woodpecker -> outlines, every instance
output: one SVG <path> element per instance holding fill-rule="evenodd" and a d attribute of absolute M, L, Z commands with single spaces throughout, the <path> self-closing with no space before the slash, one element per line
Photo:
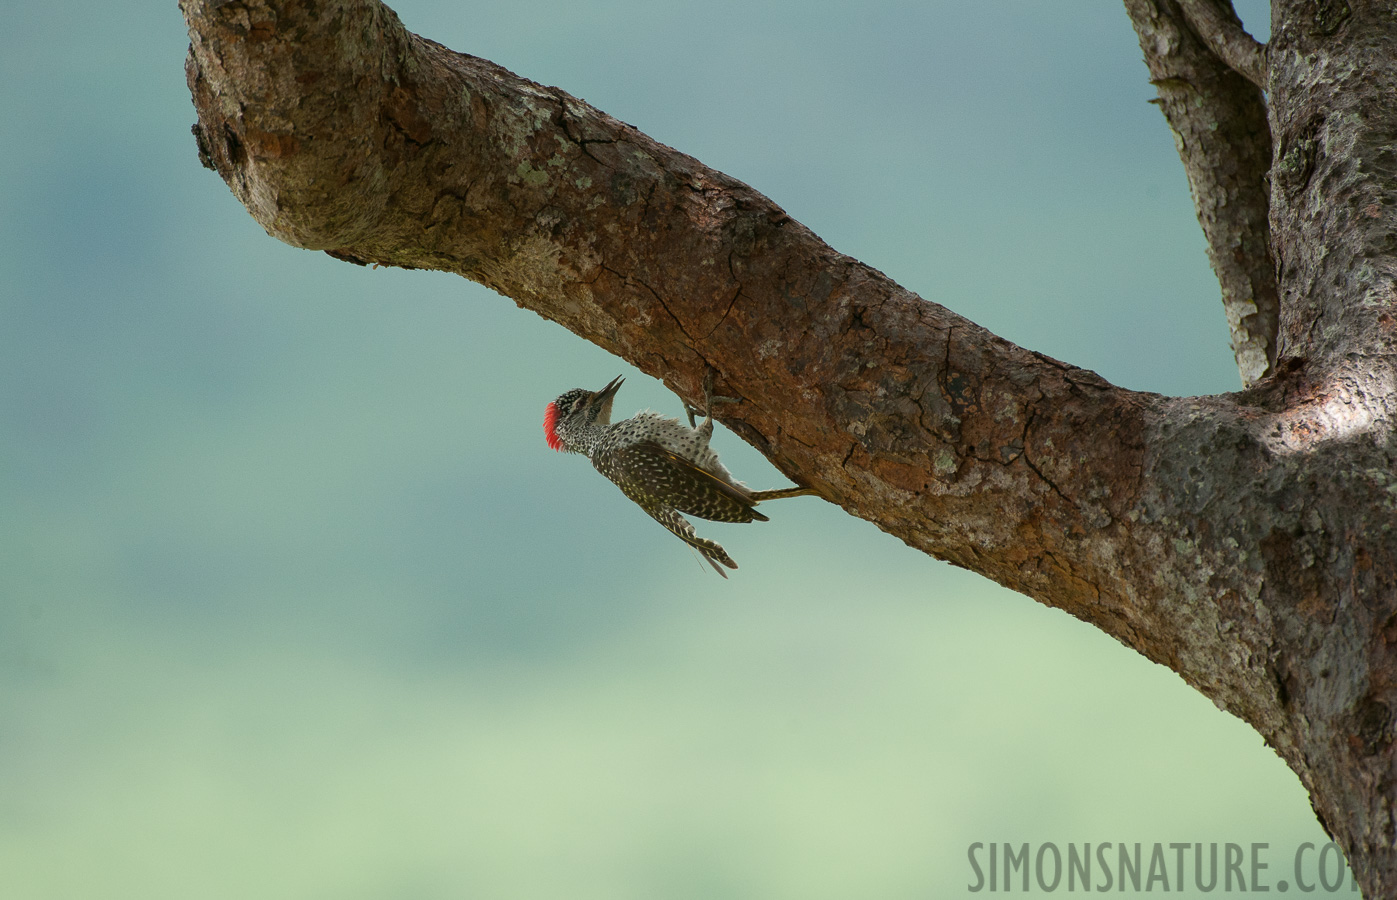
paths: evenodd
<path fill-rule="evenodd" d="M 624 379 L 619 376 L 597 392 L 576 389 L 565 392 L 545 408 L 544 430 L 548 446 L 556 451 L 586 454 L 598 471 L 621 488 L 622 492 L 673 534 L 698 551 L 720 576 L 727 577 L 720 565 L 735 570 L 738 566 L 718 543 L 699 537 L 682 512 L 713 521 L 744 523 L 769 520 L 754 507 L 762 501 L 815 494 L 812 488 L 798 487 L 754 492 L 735 479 L 708 444 L 713 432 L 711 382 L 705 384 L 705 419 L 695 429 L 693 411 L 686 404 L 690 425 L 648 410 L 614 424 L 610 420 L 613 400 Z"/>

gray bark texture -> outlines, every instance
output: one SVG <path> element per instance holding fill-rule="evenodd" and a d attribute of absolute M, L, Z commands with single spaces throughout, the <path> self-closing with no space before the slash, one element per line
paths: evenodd
<path fill-rule="evenodd" d="M 1388 0 L 1275 0 L 1271 43 L 1251 54 L 1226 1 L 1125 0 L 1187 171 L 1233 330 L 1245 391 L 1222 396 L 1174 398 L 1119 389 L 1092 373 L 1013 345 L 832 249 L 761 194 L 568 95 L 408 33 L 378 0 L 180 0 L 192 41 L 187 63 L 200 155 L 273 237 L 352 262 L 448 270 L 484 284 L 624 358 L 696 403 L 706 372 L 716 372 L 722 420 L 793 479 L 918 549 L 1080 617 L 1177 673 L 1220 706 L 1254 726 L 1300 777 L 1324 826 L 1345 849 L 1366 897 L 1397 896 L 1393 713 L 1397 708 L 1397 353 L 1397 8 Z"/>
<path fill-rule="evenodd" d="M 1220 283 L 1234 354 L 1245 387 L 1270 374 L 1276 358 L 1276 335 L 1279 301 L 1275 266 L 1270 249 L 1268 187 L 1264 181 L 1271 164 L 1272 150 L 1263 90 L 1231 67 L 1211 48 L 1215 45 L 1233 50 L 1243 43 L 1241 25 L 1229 3 L 1224 9 L 1214 0 L 1124 0 L 1137 33 L 1161 107 L 1172 130 L 1188 178 L 1197 216 L 1207 241 L 1209 260 Z M 1259 78 L 1264 65 L 1237 49 L 1231 54 L 1245 59 Z"/>

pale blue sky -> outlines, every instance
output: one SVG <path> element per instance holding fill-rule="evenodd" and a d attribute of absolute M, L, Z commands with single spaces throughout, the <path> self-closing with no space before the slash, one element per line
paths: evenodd
<path fill-rule="evenodd" d="M 961 896 L 972 879 L 965 848 L 974 841 L 1271 841 L 1282 858 L 1302 840 L 1324 842 L 1299 783 L 1255 734 L 1161 669 L 1079 622 L 927 558 L 814 498 L 780 503 L 764 526 L 705 526 L 743 566 L 724 583 L 579 460 L 547 451 L 539 428 L 544 404 L 566 388 L 599 385 L 630 367 L 478 286 L 443 274 L 359 269 L 270 240 L 196 158 L 182 64 L 187 37 L 174 4 L 83 3 L 20 5 L 0 36 L 0 833 L 0 895 L 9 898 L 909 898 Z M 1225 325 L 1182 174 L 1124 13 L 1116 3 L 513 3 L 416 2 L 395 6 L 410 29 L 567 90 L 764 191 L 837 247 L 1007 337 L 1139 389 L 1203 394 L 1237 387 Z M 780 482 L 759 456 L 726 432 L 717 441 L 738 476 L 759 487 Z M 634 373 L 616 408 L 680 410 L 661 386 Z"/>

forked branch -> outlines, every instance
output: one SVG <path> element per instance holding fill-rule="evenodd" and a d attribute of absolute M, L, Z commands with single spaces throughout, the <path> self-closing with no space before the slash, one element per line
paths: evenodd
<path fill-rule="evenodd" d="M 1264 92 L 1267 88 L 1266 48 L 1246 31 L 1229 0 L 1179 0 L 1181 9 L 1193 30 L 1222 61 Z"/>
<path fill-rule="evenodd" d="M 1391 896 L 1397 869 L 1392 831 L 1397 690 L 1397 535 L 1391 506 L 1397 317 L 1391 98 L 1397 95 L 1397 22 L 1375 3 L 1354 14 L 1363 41 L 1334 37 L 1352 25 L 1332 15 L 1309 31 L 1282 15 L 1270 77 L 1289 164 L 1278 167 L 1277 242 L 1286 263 L 1287 364 L 1249 390 L 1228 397 L 1170 398 L 1122 390 L 1094 374 L 1013 345 L 831 248 L 760 193 L 570 96 L 411 34 L 378 0 L 181 0 L 192 40 L 186 71 L 197 110 L 200 154 L 271 235 L 354 262 L 441 269 L 478 281 L 656 375 L 693 403 L 707 371 L 730 397 L 721 419 L 798 482 L 917 548 L 1082 618 L 1164 666 L 1254 727 L 1299 775 L 1372 896 Z M 1176 0 L 1125 0 L 1182 156 L 1222 291 L 1242 379 L 1254 383 L 1274 367 L 1278 295 L 1265 185 L 1272 149 L 1263 94 L 1196 34 Z M 1319 79 L 1303 66 L 1323 54 L 1336 63 Z"/>
<path fill-rule="evenodd" d="M 1196 214 L 1207 240 L 1209 260 L 1220 284 L 1223 304 L 1242 384 L 1250 385 L 1270 373 L 1276 358 L 1279 303 L 1275 266 L 1270 244 L 1268 172 L 1271 166 L 1272 146 L 1262 89 L 1242 76 L 1194 32 L 1176 0 L 1125 0 L 1158 95 L 1158 102 L 1174 134 L 1193 197 Z M 1201 15 L 1200 21 L 1226 22 L 1228 17 L 1209 0 L 1195 0 L 1193 5 L 1213 16 Z M 1230 47 L 1238 42 L 1222 40 L 1230 33 L 1220 24 L 1209 33 Z"/>

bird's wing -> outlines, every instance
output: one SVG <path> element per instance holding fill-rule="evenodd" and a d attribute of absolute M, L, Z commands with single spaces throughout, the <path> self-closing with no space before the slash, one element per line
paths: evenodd
<path fill-rule="evenodd" d="M 720 565 L 736 570 L 739 566 L 718 543 L 697 536 L 691 524 L 675 509 L 665 506 L 651 508 L 646 506 L 645 511 L 672 533 L 697 550 L 719 575 L 728 578 Z"/>
<path fill-rule="evenodd" d="M 757 511 L 751 495 L 653 441 L 643 441 L 612 453 L 605 464 L 596 466 L 642 506 L 652 505 L 640 497 L 631 495 L 632 489 L 641 495 L 650 494 L 658 504 L 672 507 L 678 511 L 713 521 L 743 523 L 768 520 L 767 516 Z"/>

